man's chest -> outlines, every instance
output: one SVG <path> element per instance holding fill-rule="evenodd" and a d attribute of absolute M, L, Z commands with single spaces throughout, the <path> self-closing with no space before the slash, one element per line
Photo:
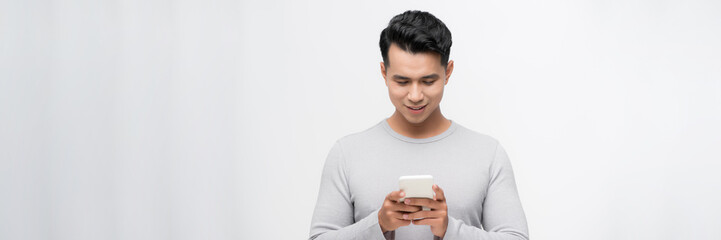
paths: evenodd
<path fill-rule="evenodd" d="M 347 170 L 347 178 L 352 201 L 354 205 L 355 219 L 359 220 L 376 210 L 380 209 L 385 198 L 390 192 L 398 190 L 398 178 L 407 175 L 432 175 L 435 183 L 444 190 L 450 215 L 464 218 L 481 216 L 483 200 L 485 197 L 489 181 L 489 162 L 475 158 L 459 156 L 439 156 L 428 155 L 424 156 L 417 156 L 399 157 L 388 159 L 348 159 L 356 161 L 348 165 L 353 167 Z"/>

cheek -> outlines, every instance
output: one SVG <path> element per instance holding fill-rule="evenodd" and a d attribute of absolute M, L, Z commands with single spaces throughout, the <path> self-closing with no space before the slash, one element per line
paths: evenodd
<path fill-rule="evenodd" d="M 435 101 L 439 101 L 442 98 L 443 94 L 443 89 L 444 91 L 443 85 L 439 85 L 441 86 L 435 86 L 431 88 L 427 89 L 426 94 L 427 97 Z"/>
<path fill-rule="evenodd" d="M 403 89 L 393 88 L 389 88 L 389 94 L 390 98 L 394 101 L 397 101 L 405 97 L 406 95 L 404 90 Z"/>

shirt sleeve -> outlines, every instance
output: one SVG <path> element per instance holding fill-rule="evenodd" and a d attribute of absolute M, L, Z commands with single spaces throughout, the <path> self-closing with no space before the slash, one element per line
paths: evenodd
<path fill-rule="evenodd" d="M 377 210 L 367 216 L 356 222 L 354 220 L 354 208 L 351 198 L 350 190 L 347 182 L 345 164 L 342 149 L 340 142 L 336 142 L 327 157 L 323 170 L 318 198 L 312 219 L 309 239 L 313 240 L 334 239 L 365 239 L 386 240 L 378 222 L 378 212 Z"/>
<path fill-rule="evenodd" d="M 525 215 L 519 198 L 512 168 L 506 152 L 499 144 L 496 149 L 494 160 L 490 168 L 490 179 L 485 199 L 483 203 L 482 222 L 483 229 L 468 225 L 461 220 L 449 216 L 449 221 L 444 240 L 467 239 L 490 240 L 529 240 L 529 235 Z"/>

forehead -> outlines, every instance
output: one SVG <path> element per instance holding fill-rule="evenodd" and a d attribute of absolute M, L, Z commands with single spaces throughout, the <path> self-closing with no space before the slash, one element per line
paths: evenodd
<path fill-rule="evenodd" d="M 409 77 L 418 76 L 422 76 L 433 73 L 443 73 L 443 68 L 440 62 L 440 55 L 433 52 L 410 53 L 402 50 L 400 47 L 395 44 L 391 44 L 388 51 L 388 59 L 390 63 L 387 69 L 387 71 L 403 74 Z"/>

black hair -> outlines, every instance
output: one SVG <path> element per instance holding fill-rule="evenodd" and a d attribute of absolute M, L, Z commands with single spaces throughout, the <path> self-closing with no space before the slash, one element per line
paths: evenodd
<path fill-rule="evenodd" d="M 433 15 L 427 12 L 409 10 L 392 18 L 386 28 L 381 32 L 379 44 L 384 63 L 387 67 L 389 66 L 388 53 L 391 44 L 395 43 L 403 50 L 410 53 L 429 52 L 435 52 L 441 55 L 441 65 L 445 68 L 448 63 L 452 41 L 451 33 L 444 23 Z"/>

